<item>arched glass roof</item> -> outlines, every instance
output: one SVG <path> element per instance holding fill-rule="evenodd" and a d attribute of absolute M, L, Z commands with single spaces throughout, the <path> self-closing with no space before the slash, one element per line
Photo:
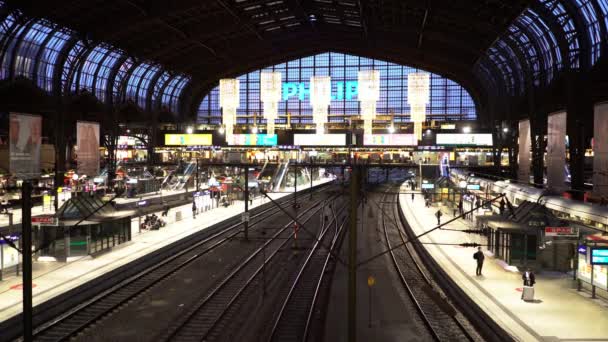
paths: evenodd
<path fill-rule="evenodd" d="M 291 122 L 303 123 L 312 122 L 312 110 L 309 100 L 309 83 L 311 76 L 330 76 L 332 81 L 332 100 L 329 109 L 329 122 L 343 122 L 351 116 L 360 114 L 359 102 L 357 98 L 358 88 L 358 70 L 374 69 L 380 72 L 380 97 L 377 103 L 377 114 L 394 115 L 395 122 L 409 122 L 410 107 L 407 100 L 407 75 L 420 70 L 413 67 L 357 56 L 333 52 L 327 52 L 282 63 L 239 76 L 240 84 L 240 105 L 237 111 L 237 123 L 252 123 L 253 115 L 262 116 L 262 104 L 260 100 L 260 71 L 274 71 L 282 73 L 282 99 L 279 103 L 279 117 L 276 123 L 285 123 L 289 114 Z M 442 76 L 430 73 L 430 99 L 427 108 L 427 118 L 443 120 L 474 120 L 477 115 L 475 104 L 469 93 L 460 85 Z M 204 123 L 219 124 L 221 120 L 221 110 L 219 106 L 219 90 L 217 86 L 201 101 L 198 112 L 198 121 Z"/>
<path fill-rule="evenodd" d="M 0 73 L 0 79 L 23 77 L 30 79 L 39 87 L 49 93 L 61 94 L 87 89 L 103 103 L 119 103 L 127 99 L 133 99 L 140 107 L 149 110 L 163 106 L 177 111 L 182 92 L 191 79 L 185 75 L 168 73 L 159 66 L 145 62 L 136 62 L 122 51 L 111 46 L 103 44 L 93 44 L 80 40 L 75 32 L 44 20 L 30 19 L 16 20 L 22 13 L 15 11 L 7 14 L 0 22 L 0 42 L 2 43 Z M 0 7 L 5 5 L 0 0 Z"/>

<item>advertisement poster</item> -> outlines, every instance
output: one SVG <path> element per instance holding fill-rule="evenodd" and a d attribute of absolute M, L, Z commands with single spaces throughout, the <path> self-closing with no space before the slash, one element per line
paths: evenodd
<path fill-rule="evenodd" d="M 346 146 L 346 134 L 294 134 L 294 145 L 299 146 Z"/>
<path fill-rule="evenodd" d="M 546 158 L 547 180 L 547 188 L 555 190 L 553 191 L 561 192 L 566 190 L 565 179 L 566 147 L 564 143 L 566 136 L 567 112 L 559 112 L 548 115 L 547 137 L 547 151 Z"/>
<path fill-rule="evenodd" d="M 41 139 L 42 121 L 40 116 L 34 115 L 11 113 L 9 118 L 10 122 L 9 127 L 9 154 L 10 172 L 18 178 L 23 179 L 32 179 L 40 177 L 40 155 Z"/>
<path fill-rule="evenodd" d="M 212 134 L 165 134 L 165 145 L 170 146 L 212 146 Z"/>
<path fill-rule="evenodd" d="M 278 141 L 278 136 L 275 134 L 234 134 L 233 139 L 230 143 L 230 145 L 243 146 L 276 146 Z"/>
<path fill-rule="evenodd" d="M 99 161 L 100 157 L 99 148 L 99 123 L 78 121 L 77 124 L 77 170 L 80 175 L 95 176 L 99 173 Z"/>
<path fill-rule="evenodd" d="M 608 132 L 608 103 L 601 103 L 594 106 L 594 131 L 592 149 L 593 147 L 593 193 L 598 196 L 608 196 L 608 173 L 604 172 L 608 169 L 608 134 L 605 133 Z"/>
<path fill-rule="evenodd" d="M 369 146 L 416 146 L 418 143 L 418 141 L 414 134 L 375 134 L 371 135 L 367 134 L 364 137 L 364 145 Z"/>
<path fill-rule="evenodd" d="M 530 149 L 531 149 L 530 120 L 520 120 L 519 123 L 519 138 L 518 142 L 519 146 L 518 153 L 518 180 L 526 184 L 530 182 L 531 153 Z"/>

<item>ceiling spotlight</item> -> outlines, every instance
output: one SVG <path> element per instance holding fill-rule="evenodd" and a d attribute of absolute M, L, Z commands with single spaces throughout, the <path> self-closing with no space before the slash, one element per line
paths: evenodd
<path fill-rule="evenodd" d="M 391 133 L 391 134 L 395 132 L 395 129 L 393 125 L 390 125 L 388 129 L 389 133 Z"/>
<path fill-rule="evenodd" d="M 187 127 L 186 131 L 187 133 L 188 134 L 192 134 L 193 132 L 193 128 L 191 127 Z"/>
<path fill-rule="evenodd" d="M 471 131 L 471 127 L 469 126 L 465 126 L 465 128 L 464 126 L 462 130 L 463 132 L 464 133 L 470 133 Z"/>
<path fill-rule="evenodd" d="M 251 130 L 251 131 L 253 134 L 257 134 L 258 133 L 258 129 L 257 126 L 253 126 Z"/>
<path fill-rule="evenodd" d="M 507 133 L 509 131 L 508 127 L 504 127 L 503 130 L 504 133 Z"/>

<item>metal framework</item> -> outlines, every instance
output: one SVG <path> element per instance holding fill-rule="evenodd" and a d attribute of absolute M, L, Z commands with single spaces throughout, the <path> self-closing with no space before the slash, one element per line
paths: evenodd
<path fill-rule="evenodd" d="M 526 95 L 532 87 L 549 87 L 567 71 L 589 71 L 608 55 L 608 0 L 503 0 L 489 1 L 467 0 L 456 1 L 348 0 L 223 0 L 170 2 L 122 0 L 101 2 L 0 0 L 0 79 L 29 78 L 42 89 L 54 95 L 63 95 L 85 88 L 105 104 L 116 105 L 130 99 L 146 111 L 154 111 L 164 107 L 182 117 L 196 115 L 200 102 L 220 78 L 233 77 L 272 65 L 328 51 L 358 55 L 427 70 L 462 84 L 483 110 L 492 94 L 506 97 Z"/>

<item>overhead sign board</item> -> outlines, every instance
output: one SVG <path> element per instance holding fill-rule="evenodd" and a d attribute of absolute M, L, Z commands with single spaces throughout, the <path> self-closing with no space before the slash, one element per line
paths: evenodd
<path fill-rule="evenodd" d="M 36 216 L 31 218 L 31 221 L 32 225 L 49 226 L 53 226 L 57 225 L 57 220 L 54 216 L 50 215 L 45 215 L 43 216 Z"/>
<path fill-rule="evenodd" d="M 231 142 L 229 142 L 230 145 L 241 146 L 276 146 L 278 143 L 278 136 L 275 134 L 234 134 Z"/>
<path fill-rule="evenodd" d="M 346 134 L 294 134 L 294 145 L 299 146 L 346 146 Z"/>
<path fill-rule="evenodd" d="M 467 184 L 466 189 L 469 190 L 479 190 L 481 189 L 480 184 Z"/>
<path fill-rule="evenodd" d="M 591 251 L 591 264 L 594 265 L 608 265 L 608 248 L 592 248 Z"/>
<path fill-rule="evenodd" d="M 170 146 L 195 146 L 199 145 L 206 146 L 212 145 L 212 134 L 165 134 L 165 145 Z"/>
<path fill-rule="evenodd" d="M 456 125 L 454 124 L 441 124 L 440 127 L 440 129 L 445 130 L 451 130 L 456 129 Z"/>
<path fill-rule="evenodd" d="M 545 230 L 545 236 L 570 236 L 574 237 L 578 236 L 578 228 L 572 227 L 546 227 Z"/>
<path fill-rule="evenodd" d="M 364 145 L 369 146 L 416 146 L 418 143 L 418 141 L 414 134 L 371 134 L 373 135 L 365 134 L 364 137 Z"/>
<path fill-rule="evenodd" d="M 437 133 L 436 138 L 436 144 L 439 145 L 466 146 L 492 146 L 493 144 L 492 134 L 490 133 Z"/>

